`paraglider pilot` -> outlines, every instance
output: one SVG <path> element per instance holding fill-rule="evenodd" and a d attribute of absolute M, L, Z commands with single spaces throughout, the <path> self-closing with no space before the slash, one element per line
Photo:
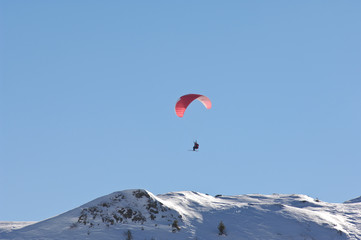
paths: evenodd
<path fill-rule="evenodd" d="M 193 151 L 196 151 L 199 147 L 199 143 L 198 145 L 197 141 L 194 142 Z"/>

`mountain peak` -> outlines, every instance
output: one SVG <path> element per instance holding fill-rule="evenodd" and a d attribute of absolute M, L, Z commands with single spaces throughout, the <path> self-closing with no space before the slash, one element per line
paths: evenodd
<path fill-rule="evenodd" d="M 91 227 L 104 225 L 108 226 L 118 224 L 127 224 L 131 223 L 136 224 L 143 224 L 148 221 L 153 221 L 161 218 L 166 219 L 170 222 L 175 219 L 181 218 L 180 214 L 164 205 L 158 198 L 151 193 L 143 189 L 133 189 L 129 190 L 126 190 L 113 193 L 97 199 L 81 207 L 80 215 L 76 223 L 72 223 L 74 228 L 79 224 Z"/>

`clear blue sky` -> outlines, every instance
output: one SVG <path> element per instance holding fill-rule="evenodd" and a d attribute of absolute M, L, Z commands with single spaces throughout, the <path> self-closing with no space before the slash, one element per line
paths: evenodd
<path fill-rule="evenodd" d="M 156 194 L 173 191 L 190 190 L 211 194 L 223 194 L 232 195 L 254 193 L 267 194 L 277 193 L 304 194 L 329 202 L 341 202 L 360 196 L 361 140 L 361 2 L 356 0 L 344 1 L 267 1 L 52 1 L 36 1 L 0 0 L 0 220 L 42 220 L 71 209 L 98 197 L 115 191 L 133 188 L 144 188 Z M 181 120 L 175 115 L 174 104 L 180 96 L 188 93 L 197 93 L 207 95 L 213 102 L 213 109 L 207 110 L 198 102 L 194 102 Z M 190 152 L 194 138 L 200 142 L 200 152 Z"/>

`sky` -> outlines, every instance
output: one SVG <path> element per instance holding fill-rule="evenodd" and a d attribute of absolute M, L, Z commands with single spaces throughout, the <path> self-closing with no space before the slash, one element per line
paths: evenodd
<path fill-rule="evenodd" d="M 361 158 L 361 2 L 356 0 L 344 1 L 327 0 L 307 1 L 269 0 L 249 1 L 144 1 L 84 1 L 0 0 L 0 221 L 39 221 L 65 212 L 103 195 L 127 189 L 145 189 L 155 194 L 177 191 L 194 191 L 210 194 L 236 195 L 258 193 L 304 194 L 328 202 L 341 202 L 361 196 L 360 180 Z M 204 94 L 212 100 L 212 108 L 208 110 L 199 102 L 192 102 L 182 119 L 175 115 L 174 106 L 179 97 L 189 93 Z M 189 151 L 195 139 L 201 145 L 198 152 Z"/>

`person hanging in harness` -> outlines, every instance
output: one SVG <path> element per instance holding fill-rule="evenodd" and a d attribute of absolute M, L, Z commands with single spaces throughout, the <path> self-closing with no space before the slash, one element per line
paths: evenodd
<path fill-rule="evenodd" d="M 197 141 L 194 142 L 193 151 L 194 151 L 198 150 L 199 146 L 199 143 L 198 145 Z"/>

